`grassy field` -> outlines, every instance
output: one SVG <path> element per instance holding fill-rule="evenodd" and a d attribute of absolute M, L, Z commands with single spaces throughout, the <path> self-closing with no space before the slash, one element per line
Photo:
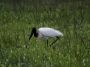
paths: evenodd
<path fill-rule="evenodd" d="M 4 1 L 0 2 L 0 67 L 90 67 L 90 2 L 88 1 L 81 1 L 63 2 L 55 4 L 41 4 L 41 5 L 36 3 L 35 5 L 33 4 L 29 4 L 29 2 L 26 3 L 26 0 L 25 2 L 21 2 L 16 4 L 12 4 L 12 3 L 7 1 L 3 2 Z M 37 27 L 35 28 L 44 27 L 51 27 L 60 30 L 64 35 L 58 42 L 51 47 L 47 47 L 44 40 L 37 40 L 37 39 L 33 37 L 31 41 L 29 41 L 29 34 L 31 30 L 32 27 Z M 53 39 L 51 39 L 50 38 L 49 43 L 51 43 Z M 25 48 L 25 46 L 28 46 L 28 48 Z"/>

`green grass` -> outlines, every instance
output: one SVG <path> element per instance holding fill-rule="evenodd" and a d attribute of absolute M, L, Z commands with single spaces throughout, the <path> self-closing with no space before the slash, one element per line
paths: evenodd
<path fill-rule="evenodd" d="M 56 6 L 46 5 L 40 6 L 34 7 L 36 6 L 29 6 L 29 4 L 25 4 L 21 3 L 21 5 L 18 4 L 17 6 L 13 8 L 12 4 L 7 3 L 9 2 L 1 3 L 0 4 L 0 43 L 0 67 L 39 67 L 90 67 L 90 11 L 89 7 L 90 5 L 88 3 L 90 2 L 82 2 L 76 1 L 78 2 L 63 2 L 59 4 Z M 58 42 L 51 47 L 47 47 L 44 40 L 35 40 L 37 39 L 33 37 L 31 41 L 28 40 L 29 34 L 33 26 L 37 28 L 42 27 L 51 27 L 60 30 L 64 35 Z M 27 45 L 30 46 L 27 48 L 23 47 Z M 51 43 L 53 39 L 50 39 L 49 43 Z"/>

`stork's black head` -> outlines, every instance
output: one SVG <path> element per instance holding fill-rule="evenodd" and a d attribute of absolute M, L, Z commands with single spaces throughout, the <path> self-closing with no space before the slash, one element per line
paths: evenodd
<path fill-rule="evenodd" d="M 34 33 L 36 33 L 36 28 L 34 26 L 32 29 L 33 34 Z"/>
<path fill-rule="evenodd" d="M 34 27 L 33 26 L 29 39 L 30 40 L 33 35 L 33 33 L 36 38 L 38 35 L 37 29 Z"/>

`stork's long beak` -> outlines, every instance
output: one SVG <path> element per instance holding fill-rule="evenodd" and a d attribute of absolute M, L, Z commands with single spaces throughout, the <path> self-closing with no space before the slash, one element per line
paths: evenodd
<path fill-rule="evenodd" d="M 33 31 L 31 31 L 31 33 L 29 37 L 29 41 L 31 39 L 33 35 Z"/>

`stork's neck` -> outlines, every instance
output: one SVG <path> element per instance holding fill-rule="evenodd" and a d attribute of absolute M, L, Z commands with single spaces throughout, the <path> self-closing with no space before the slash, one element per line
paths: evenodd
<path fill-rule="evenodd" d="M 34 37 L 38 37 L 38 32 L 36 28 L 34 27 L 33 26 L 32 31 L 34 35 Z"/>
<path fill-rule="evenodd" d="M 36 32 L 38 31 L 34 32 L 34 37 L 38 37 L 38 32 Z"/>

